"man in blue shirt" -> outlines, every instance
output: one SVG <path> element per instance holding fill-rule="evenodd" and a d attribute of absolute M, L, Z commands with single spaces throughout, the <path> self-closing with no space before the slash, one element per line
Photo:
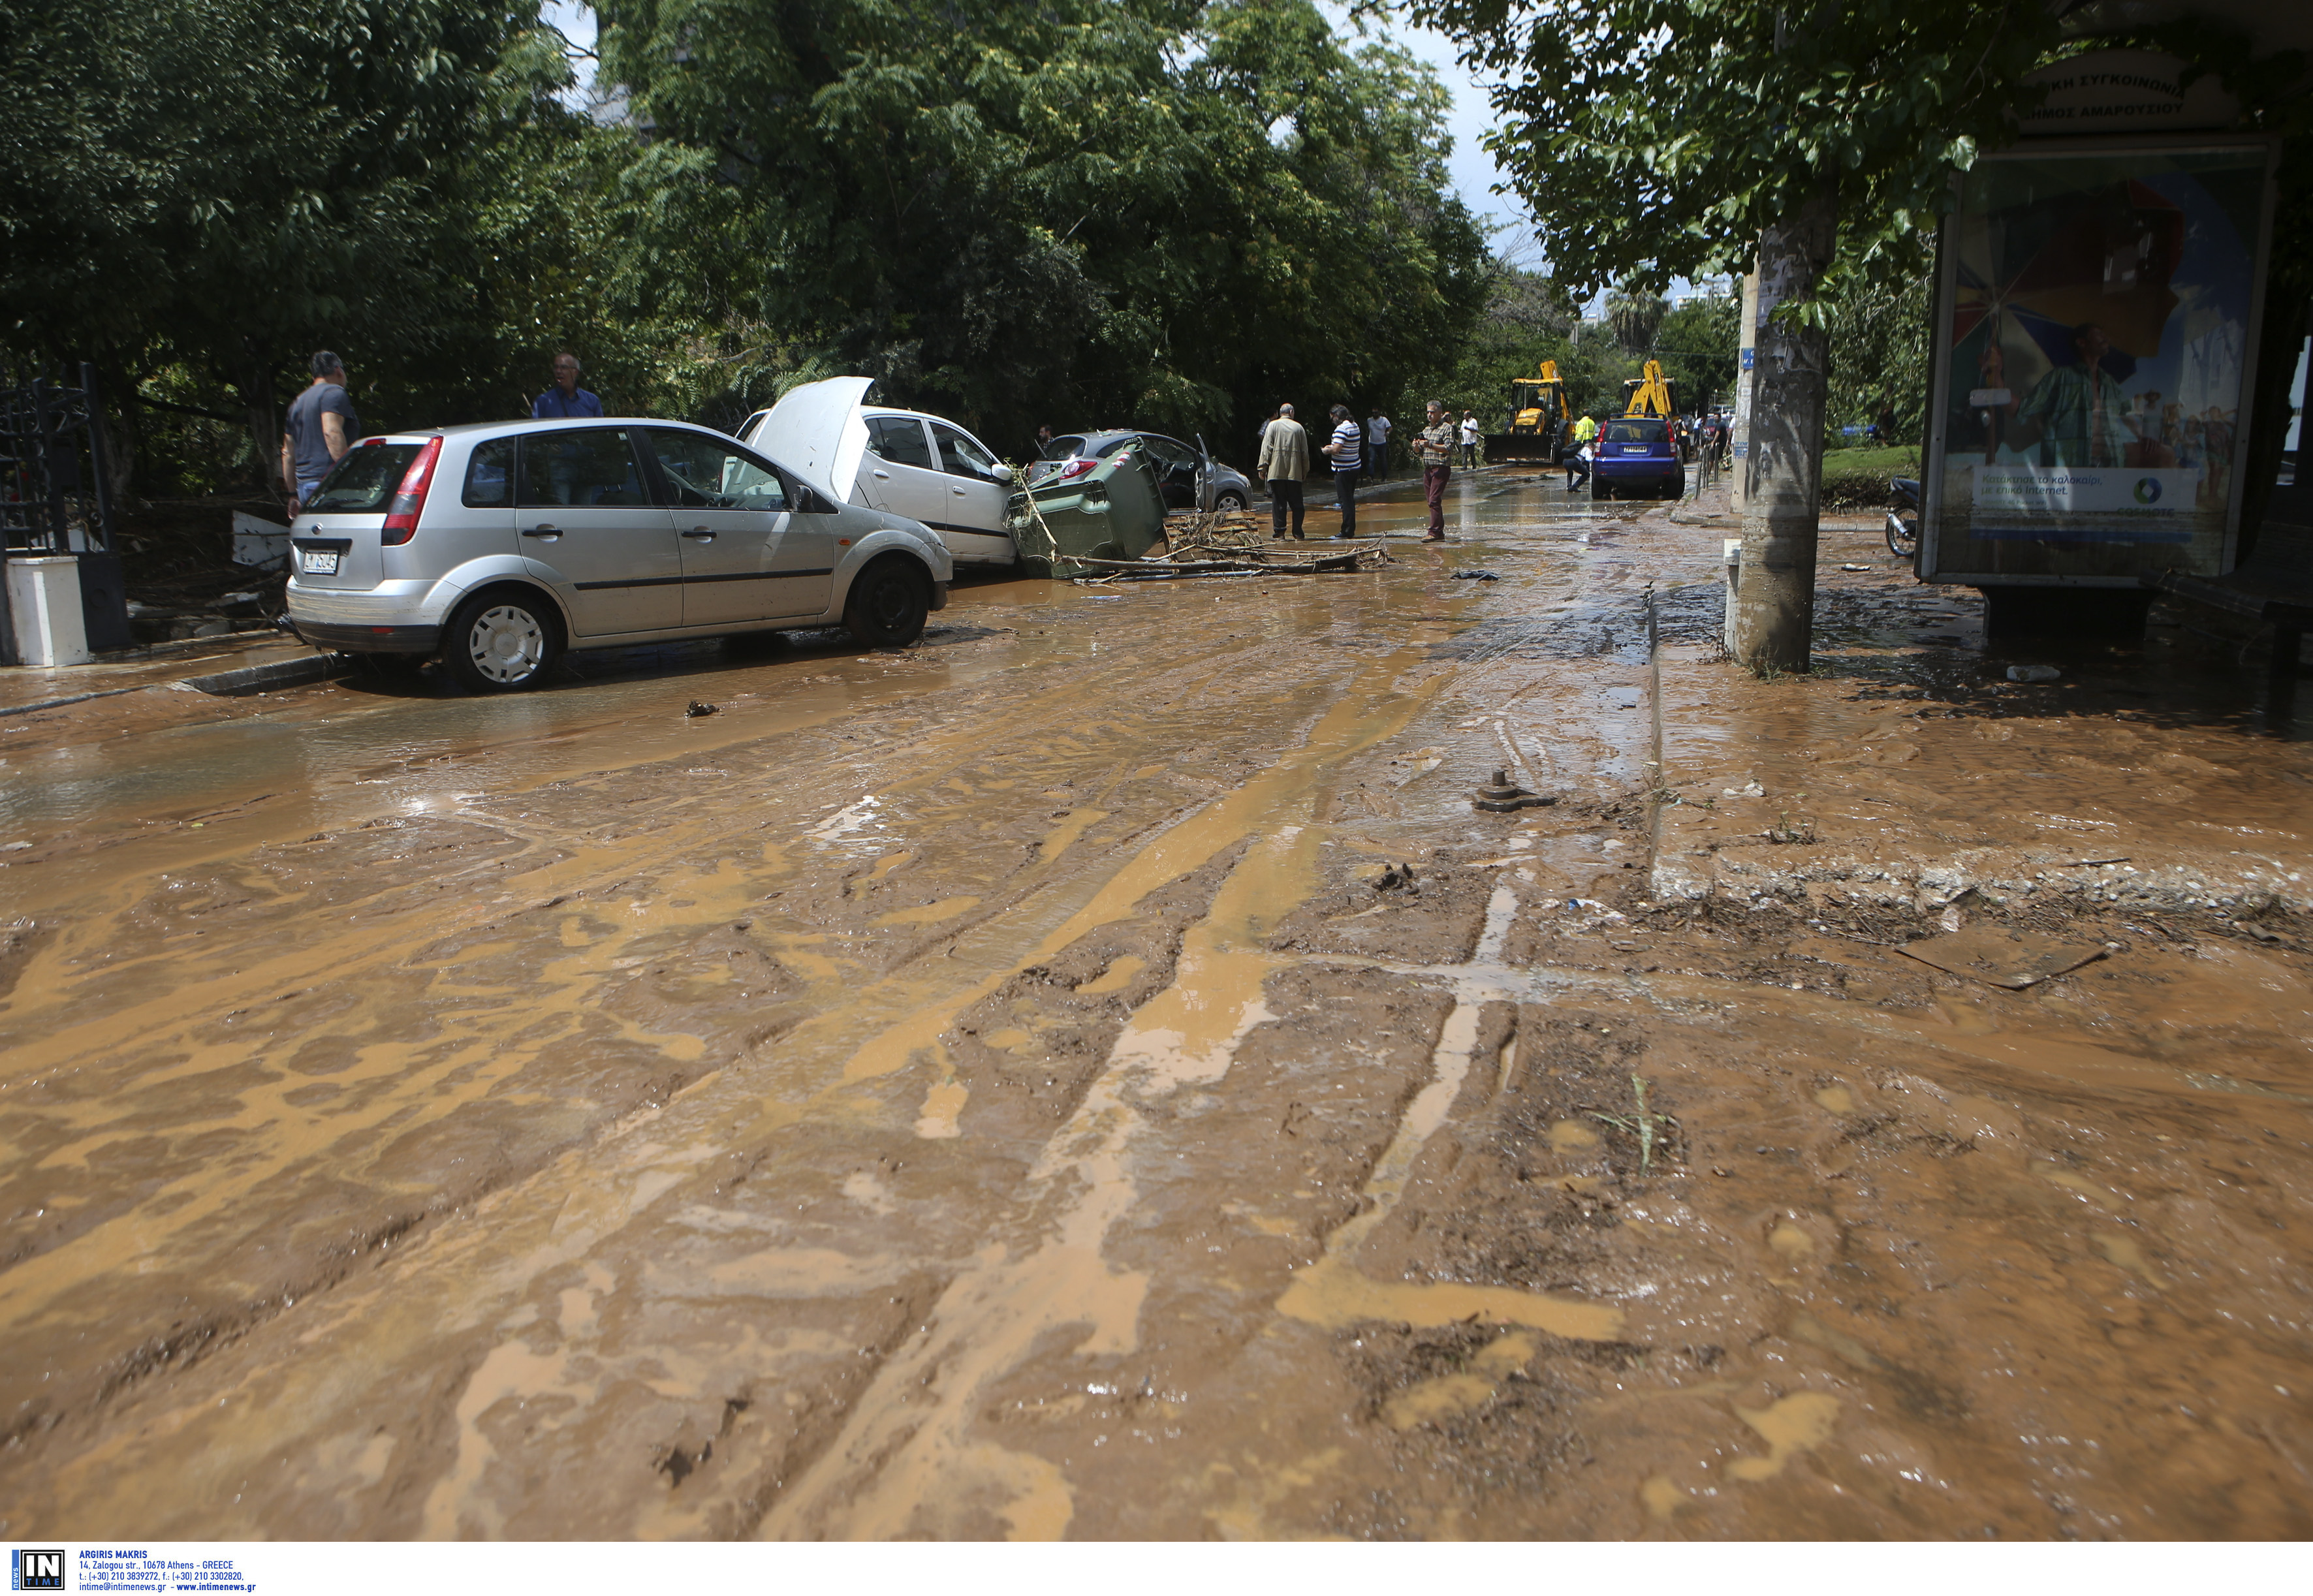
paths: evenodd
<path fill-rule="evenodd" d="M 602 417 L 604 412 L 598 395 L 577 387 L 581 364 L 576 355 L 567 352 L 558 355 L 554 362 L 554 385 L 541 394 L 533 404 L 533 418 Z"/>
<path fill-rule="evenodd" d="M 338 461 L 364 434 L 347 390 L 347 375 L 339 355 L 326 350 L 315 353 L 311 361 L 312 383 L 288 408 L 281 448 L 282 471 L 301 510 Z"/>

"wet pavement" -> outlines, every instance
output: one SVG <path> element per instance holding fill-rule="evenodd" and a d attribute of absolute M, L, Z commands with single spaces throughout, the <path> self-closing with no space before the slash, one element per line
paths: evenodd
<path fill-rule="evenodd" d="M 2262 704 L 2263 680 L 2163 621 L 2142 649 L 1987 650 L 1974 595 L 1921 591 L 1863 529 L 1827 536 L 1815 673 L 1761 681 L 1717 658 L 1719 538 L 1711 507 L 1594 506 L 1539 478 L 1485 475 L 1456 490 L 1454 541 L 1363 575 L 963 587 L 920 649 L 864 655 L 833 637 L 585 655 L 550 690 L 506 699 L 366 676 L 242 699 L 145 691 L 0 720 L 0 1530 L 148 1537 L 2299 1536 L 2313 1530 L 2312 1268 L 2306 725 Z M 1496 815 L 1469 802 L 1496 767 L 1552 803 Z M 1415 528 L 1411 486 L 1360 527 Z M 2057 663 L 2055 683 L 2009 683 L 2012 662 Z"/>

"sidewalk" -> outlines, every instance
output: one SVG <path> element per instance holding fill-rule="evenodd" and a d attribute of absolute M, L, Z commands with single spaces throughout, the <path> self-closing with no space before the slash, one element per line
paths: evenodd
<path fill-rule="evenodd" d="M 149 688 L 189 684 L 203 691 L 225 692 L 321 680 L 339 670 L 339 656 L 322 653 L 289 635 L 271 632 L 241 633 L 175 644 L 163 644 L 109 655 L 85 665 L 57 668 L 0 666 L 0 718 Z"/>

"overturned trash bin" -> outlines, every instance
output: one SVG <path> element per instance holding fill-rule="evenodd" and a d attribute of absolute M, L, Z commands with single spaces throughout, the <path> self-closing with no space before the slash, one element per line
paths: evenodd
<path fill-rule="evenodd" d="M 1082 559 L 1131 560 L 1142 557 L 1163 539 L 1165 511 L 1156 476 L 1143 452 L 1137 444 L 1069 474 L 1061 462 L 1049 462 L 1058 468 L 1029 480 L 1014 497 L 1010 524 L 1018 550 L 1020 574 L 1065 579 L 1086 573 Z"/>

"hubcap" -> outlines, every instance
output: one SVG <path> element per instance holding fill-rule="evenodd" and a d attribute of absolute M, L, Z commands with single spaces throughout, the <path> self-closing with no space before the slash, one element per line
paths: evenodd
<path fill-rule="evenodd" d="M 546 641 L 543 630 L 535 618 L 523 609 L 510 605 L 493 607 L 476 618 L 468 641 L 469 653 L 478 671 L 492 681 L 507 684 L 521 682 L 537 671 L 544 659 Z"/>
<path fill-rule="evenodd" d="M 871 595 L 871 611 L 880 626 L 894 628 L 904 621 L 909 613 L 910 594 L 909 584 L 899 576 L 887 576 L 878 583 Z"/>

